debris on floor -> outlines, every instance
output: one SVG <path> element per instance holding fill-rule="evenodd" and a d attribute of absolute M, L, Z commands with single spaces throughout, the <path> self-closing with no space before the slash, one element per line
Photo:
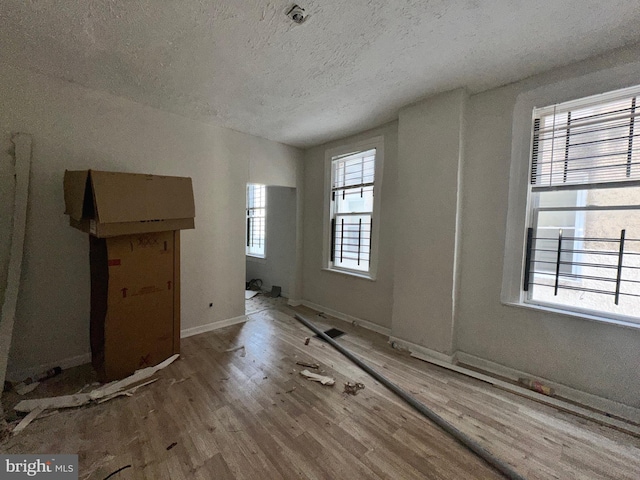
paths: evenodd
<path fill-rule="evenodd" d="M 281 288 L 280 286 L 276 286 L 274 285 L 269 295 L 270 297 L 275 298 L 279 297 L 281 294 Z"/>
<path fill-rule="evenodd" d="M 168 451 L 172 449 L 176 446 L 177 446 L 177 442 L 174 442 L 170 444 L 166 449 Z"/>
<path fill-rule="evenodd" d="M 225 352 L 233 352 L 241 350 L 241 354 L 240 355 L 241 357 L 245 357 L 246 355 L 246 350 L 244 345 L 239 346 L 235 347 L 225 350 Z"/>
<path fill-rule="evenodd" d="M 261 279 L 253 279 L 248 282 L 246 282 L 246 284 L 245 289 L 254 291 L 261 292 L 261 290 L 263 283 Z"/>
<path fill-rule="evenodd" d="M 32 422 L 44 411 L 44 407 L 37 407 L 28 414 L 27 416 L 23 418 L 13 430 L 13 436 L 19 433 L 23 430 Z"/>
<path fill-rule="evenodd" d="M 81 393 L 61 396 L 27 400 L 23 400 L 16 405 L 14 409 L 19 412 L 31 412 L 42 407 L 42 410 L 68 408 L 78 407 L 103 400 L 115 398 L 116 396 L 133 394 L 139 388 L 149 384 L 156 380 L 144 382 L 160 370 L 168 366 L 178 358 L 180 354 L 176 354 L 157 365 L 153 367 L 148 367 L 137 371 L 132 375 L 121 380 L 112 382 L 95 389 L 88 393 Z"/>
<path fill-rule="evenodd" d="M 304 345 L 305 343 L 305 345 L 309 345 L 310 341 L 310 337 L 305 337 Z"/>
<path fill-rule="evenodd" d="M 13 390 L 20 395 L 25 395 L 35 390 L 39 386 L 40 382 L 47 380 L 58 375 L 62 373 L 62 368 L 58 366 L 41 373 L 42 374 L 36 375 L 28 378 L 23 381 L 13 385 Z"/>
<path fill-rule="evenodd" d="M 122 467 L 108 475 L 104 480 L 108 480 L 108 479 L 113 477 L 119 473 L 124 470 L 133 467 L 130 464 L 123 467 Z"/>
<path fill-rule="evenodd" d="M 555 392 L 554 389 L 544 384 L 539 381 L 528 378 L 524 378 L 520 377 L 522 378 L 518 378 L 518 383 L 524 385 L 530 389 L 536 392 L 549 396 L 553 396 Z"/>
<path fill-rule="evenodd" d="M 344 385 L 344 393 L 346 393 L 352 395 L 357 395 L 358 391 L 365 388 L 364 384 L 358 382 L 354 383 L 350 382 L 345 382 Z"/>
<path fill-rule="evenodd" d="M 332 377 L 325 376 L 310 372 L 306 369 L 298 372 L 307 379 L 321 383 L 322 385 L 333 386 L 335 383 L 335 379 L 331 378 Z"/>
<path fill-rule="evenodd" d="M 302 361 L 297 361 L 296 364 L 302 366 L 314 369 L 319 369 L 319 364 L 315 363 L 310 363 Z"/>
<path fill-rule="evenodd" d="M 245 300 L 248 300 L 254 297 L 260 293 L 259 291 L 245 290 Z"/>
<path fill-rule="evenodd" d="M 28 384 L 24 382 L 21 382 L 13 386 L 13 390 L 17 393 L 22 396 L 27 394 L 35 390 L 40 384 L 40 382 L 36 381 L 37 382 L 30 383 Z"/>

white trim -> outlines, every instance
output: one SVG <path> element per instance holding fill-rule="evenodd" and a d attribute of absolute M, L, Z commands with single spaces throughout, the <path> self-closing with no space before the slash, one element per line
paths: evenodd
<path fill-rule="evenodd" d="M 2 303 L 0 313 L 0 386 L 4 385 L 6 377 L 10 348 L 12 341 L 17 305 L 20 289 L 24 253 L 25 235 L 27 221 L 29 197 L 29 186 L 32 155 L 32 138 L 30 134 L 18 133 L 11 136 L 11 140 L 15 148 L 15 189 L 12 214 L 13 222 L 11 232 L 11 239 L 7 272 L 7 279 L 4 294 L 0 300 Z M 0 415 L 4 412 L 0 403 Z"/>
<path fill-rule="evenodd" d="M 13 370 L 7 373 L 7 378 L 14 382 L 18 381 L 22 381 L 29 377 L 35 376 L 53 368 L 58 367 L 62 368 L 64 370 L 86 364 L 91 362 L 91 353 L 86 353 L 84 354 L 71 357 L 58 361 L 50 362 L 36 366 L 18 370 Z"/>
<path fill-rule="evenodd" d="M 376 281 L 375 278 L 363 273 L 357 273 L 356 271 L 337 268 L 331 268 L 327 267 L 321 269 L 324 271 L 346 275 L 353 277 L 358 278 L 369 281 Z"/>
<path fill-rule="evenodd" d="M 394 348 L 398 348 L 402 350 L 408 350 L 413 357 L 430 362 L 434 361 L 443 362 L 452 365 L 455 363 L 456 354 L 450 355 L 445 354 L 425 347 L 390 335 L 389 341 Z"/>
<path fill-rule="evenodd" d="M 514 106 L 512 120 L 512 135 L 507 222 L 505 237 L 501 299 L 502 303 L 520 303 L 525 300 L 522 289 L 526 244 L 526 226 L 530 224 L 529 211 L 529 180 L 531 156 L 531 147 L 533 139 L 533 109 L 540 105 L 552 105 L 582 99 L 623 88 L 637 85 L 637 61 L 623 67 L 607 68 L 571 79 L 538 87 L 518 95 Z"/>
<path fill-rule="evenodd" d="M 333 317 L 381 334 L 387 336 L 391 335 L 391 331 L 389 328 L 381 326 L 372 322 L 355 317 L 305 300 L 301 300 L 300 304 L 317 311 L 322 312 Z"/>
<path fill-rule="evenodd" d="M 458 351 L 457 356 L 459 362 L 482 370 L 489 373 L 508 378 L 517 382 L 519 378 L 531 378 L 539 381 L 555 390 L 555 395 L 578 403 L 587 407 L 589 407 L 621 417 L 640 424 L 640 409 L 619 403 L 608 399 L 575 389 L 529 373 L 521 371 L 489 361 L 473 355 Z"/>
<path fill-rule="evenodd" d="M 325 151 L 324 175 L 323 248 L 323 270 L 352 275 L 375 281 L 377 273 L 381 208 L 384 156 L 384 136 L 379 135 L 366 139 L 332 148 Z M 331 210 L 332 158 L 359 151 L 364 151 L 370 149 L 376 149 L 374 180 L 374 187 L 375 191 L 372 215 L 373 229 L 371 233 L 371 246 L 369 270 L 365 272 L 355 270 L 337 269 L 330 266 Z"/>
<path fill-rule="evenodd" d="M 498 379 L 469 369 L 433 358 L 423 358 L 419 355 L 411 355 L 414 357 L 433 364 L 482 381 L 501 389 L 539 402 L 595 421 L 601 424 L 607 425 L 627 432 L 636 436 L 640 436 L 640 427 L 608 416 L 606 414 L 595 412 L 550 396 L 545 395 Z M 460 352 L 455 355 L 459 356 Z"/>
<path fill-rule="evenodd" d="M 556 314 L 562 316 L 575 318 L 592 321 L 599 323 L 615 326 L 640 330 L 640 325 L 634 317 L 626 317 L 610 313 L 610 317 L 606 317 L 599 315 L 600 312 L 590 311 L 578 308 L 570 310 L 564 308 L 559 304 L 548 304 L 538 301 L 536 303 L 530 302 L 502 302 L 503 305 L 539 311 Z"/>
<path fill-rule="evenodd" d="M 238 324 L 246 322 L 248 319 L 246 315 L 239 316 L 211 323 L 195 327 L 184 329 L 181 330 L 181 338 L 185 338 L 203 333 Z"/>

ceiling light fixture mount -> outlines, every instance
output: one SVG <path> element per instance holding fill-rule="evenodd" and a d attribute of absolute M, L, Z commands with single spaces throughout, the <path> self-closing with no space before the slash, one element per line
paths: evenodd
<path fill-rule="evenodd" d="M 291 20 L 297 24 L 303 24 L 306 19 L 308 15 L 305 11 L 306 10 L 295 3 L 289 10 L 286 14 Z"/>

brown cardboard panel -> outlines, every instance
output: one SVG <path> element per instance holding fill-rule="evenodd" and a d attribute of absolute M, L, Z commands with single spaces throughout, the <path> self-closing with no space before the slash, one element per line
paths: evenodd
<path fill-rule="evenodd" d="M 192 229 L 195 228 L 194 218 L 186 219 L 166 220 L 155 222 L 138 222 L 107 224 L 100 224 L 93 220 L 85 219 L 78 221 L 70 217 L 69 222 L 70 226 L 99 238 L 104 238 L 141 233 L 162 232 L 166 231 Z"/>
<path fill-rule="evenodd" d="M 106 380 L 121 378 L 130 374 L 137 369 L 157 364 L 174 353 L 174 313 L 175 265 L 174 231 L 116 237 L 107 239 L 109 279 L 108 304 L 104 330 L 105 339 L 104 354 L 104 375 Z"/>
<path fill-rule="evenodd" d="M 107 299 L 108 295 L 108 261 L 106 240 L 93 237 L 89 237 L 90 243 L 91 299 L 90 326 L 90 342 L 92 354 L 92 364 L 100 379 L 104 377 L 104 368 L 105 322 L 108 305 Z"/>
<path fill-rule="evenodd" d="M 97 212 L 97 219 L 101 224 L 131 222 L 143 220 L 180 219 L 195 217 L 195 208 L 193 198 L 192 182 L 190 178 L 109 172 L 91 171 L 90 175 Z"/>
<path fill-rule="evenodd" d="M 173 289 L 174 293 L 173 316 L 174 320 L 173 327 L 173 353 L 176 354 L 180 353 L 181 325 L 180 320 L 181 300 L 180 251 L 180 230 L 173 231 L 174 237 L 174 274 L 175 288 Z"/>
<path fill-rule="evenodd" d="M 70 171 L 66 170 L 64 177 L 64 182 L 65 214 L 78 221 L 83 218 L 83 208 L 85 196 L 85 192 L 87 187 L 87 181 L 89 172 L 87 170 L 81 171 Z"/>
<path fill-rule="evenodd" d="M 93 224 L 89 223 L 87 232 L 98 237 L 103 238 L 140 233 L 162 232 L 175 230 L 194 229 L 194 218 L 186 218 L 180 219 L 163 220 L 152 222 L 135 222 L 123 223 L 103 224 L 94 222 Z"/>
<path fill-rule="evenodd" d="M 174 177 L 86 170 L 84 171 L 66 171 L 64 179 L 65 211 L 70 217 L 70 225 L 89 234 L 102 238 L 139 233 L 155 232 L 194 228 L 195 209 L 191 179 L 186 177 Z"/>

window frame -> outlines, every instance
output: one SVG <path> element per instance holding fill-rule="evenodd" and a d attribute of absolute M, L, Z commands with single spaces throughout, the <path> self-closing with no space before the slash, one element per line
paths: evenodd
<path fill-rule="evenodd" d="M 322 269 L 328 271 L 357 277 L 369 280 L 376 280 L 377 276 L 381 202 L 382 192 L 382 183 L 384 159 L 384 140 L 382 136 L 377 136 L 365 140 L 353 142 L 325 150 L 324 174 L 323 237 L 323 250 Z M 331 238 L 332 234 L 331 221 L 334 215 L 331 198 L 332 194 L 332 165 L 336 157 L 342 157 L 349 154 L 367 151 L 375 148 L 374 189 L 373 207 L 371 215 L 372 219 L 371 245 L 369 267 L 368 271 L 356 270 L 335 266 L 331 261 Z"/>
<path fill-rule="evenodd" d="M 503 305 L 511 306 L 604 323 L 640 330 L 640 321 L 633 317 L 563 305 L 527 302 L 525 297 L 527 293 L 522 289 L 525 269 L 527 228 L 531 223 L 530 194 L 531 147 L 533 140 L 533 109 L 542 105 L 549 105 L 575 101 L 627 88 L 631 88 L 638 85 L 637 74 L 633 69 L 615 70 L 606 69 L 548 85 L 543 85 L 519 94 L 515 101 L 512 118 L 511 161 L 510 160 L 507 217 L 504 248 L 502 284 L 500 300 Z"/>
<path fill-rule="evenodd" d="M 245 208 L 246 230 L 245 235 L 247 239 L 251 236 L 251 234 L 249 218 L 263 218 L 264 224 L 264 254 L 252 253 L 249 252 L 249 245 L 245 245 L 245 254 L 249 259 L 253 259 L 265 261 L 267 257 L 267 213 L 268 211 L 267 186 L 263 184 L 251 183 L 246 183 L 246 204 Z M 264 217 L 250 217 L 249 212 L 252 209 L 258 209 L 258 207 L 249 207 L 249 188 L 258 186 L 264 189 Z"/>

